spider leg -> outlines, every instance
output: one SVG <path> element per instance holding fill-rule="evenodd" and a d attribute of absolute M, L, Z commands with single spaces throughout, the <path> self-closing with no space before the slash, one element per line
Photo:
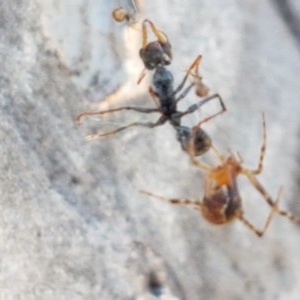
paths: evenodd
<path fill-rule="evenodd" d="M 131 110 L 143 113 L 161 112 L 160 111 L 160 110 L 156 108 L 148 108 L 129 106 L 124 106 L 126 107 L 121 107 L 107 110 L 92 112 L 84 112 L 80 114 L 76 117 L 76 121 L 77 123 L 81 123 L 82 118 L 88 116 L 96 116 L 111 113 L 124 110 Z"/>
<path fill-rule="evenodd" d="M 108 136 L 113 135 L 124 130 L 128 128 L 137 126 L 144 127 L 153 128 L 157 126 L 159 126 L 165 123 L 168 120 L 163 116 L 162 115 L 155 123 L 151 122 L 147 122 L 143 123 L 144 122 L 135 122 L 125 126 L 121 127 L 109 132 L 92 134 L 93 135 L 88 135 L 86 136 L 86 140 L 93 140 L 104 137 Z"/>
<path fill-rule="evenodd" d="M 265 189 L 256 178 L 251 171 L 250 171 L 246 169 L 242 169 L 241 172 L 243 174 L 247 177 L 250 182 L 258 191 L 263 197 L 268 204 L 272 207 L 276 204 L 275 203 L 271 197 L 267 192 Z"/>
<path fill-rule="evenodd" d="M 263 134 L 262 144 L 261 146 L 260 155 L 259 159 L 258 166 L 256 169 L 251 171 L 254 175 L 257 175 L 261 173 L 263 169 L 263 161 L 265 156 L 266 148 L 266 142 L 267 138 L 266 127 L 265 115 L 264 113 L 262 114 Z"/>
<path fill-rule="evenodd" d="M 286 211 L 279 209 L 278 208 L 276 212 L 280 215 L 285 217 L 294 223 L 300 225 L 300 217 L 294 215 Z"/>
<path fill-rule="evenodd" d="M 194 144 L 194 143 L 193 139 L 190 139 L 188 147 L 188 151 L 187 151 L 190 158 L 191 163 L 199 168 L 209 172 L 213 169 L 212 168 L 210 165 L 196 159 Z"/>
<path fill-rule="evenodd" d="M 226 159 L 226 157 L 220 153 L 218 149 L 217 149 L 212 143 L 211 148 L 213 151 L 216 157 L 217 156 L 219 158 L 222 163 L 224 163 Z"/>
<path fill-rule="evenodd" d="M 245 161 L 244 160 L 242 156 L 238 150 L 236 153 L 237 159 L 240 165 L 241 164 Z"/>
<path fill-rule="evenodd" d="M 262 237 L 269 226 L 274 215 L 277 211 L 278 204 L 282 193 L 282 188 L 280 188 L 278 192 L 278 194 L 276 200 L 271 208 L 271 210 L 262 229 L 260 230 L 258 229 L 251 223 L 246 219 L 244 218 L 242 214 L 238 217 L 244 224 L 245 225 L 259 237 Z"/>
<path fill-rule="evenodd" d="M 241 173 L 245 175 L 251 183 L 260 193 L 268 204 L 272 207 L 274 207 L 276 213 L 280 215 L 285 217 L 291 221 L 299 225 L 300 225 L 300 217 L 298 217 L 286 211 L 281 209 L 277 206 L 276 202 L 273 201 L 271 197 L 266 191 L 260 183 L 253 174 L 252 172 L 246 169 L 242 169 Z M 281 194 L 282 187 L 280 190 L 279 194 Z"/>
<path fill-rule="evenodd" d="M 192 200 L 184 198 L 179 199 L 163 197 L 146 191 L 143 191 L 142 189 L 141 193 L 151 197 L 154 198 L 164 201 L 170 202 L 172 204 L 185 205 L 189 205 L 197 207 L 195 208 L 200 208 L 203 206 L 202 202 L 201 202 L 197 200 Z"/>

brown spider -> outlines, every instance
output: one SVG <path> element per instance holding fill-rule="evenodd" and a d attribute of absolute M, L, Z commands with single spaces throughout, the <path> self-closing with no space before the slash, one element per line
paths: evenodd
<path fill-rule="evenodd" d="M 263 116 L 263 142 L 261 148 L 258 166 L 255 170 L 246 169 L 242 164 L 243 160 L 239 154 L 235 155 L 231 153 L 227 158 L 221 155 L 214 149 L 221 162 L 216 168 L 200 161 L 195 158 L 193 147 L 191 147 L 189 152 L 192 163 L 206 172 L 204 179 L 204 197 L 201 201 L 186 199 L 170 199 L 163 197 L 144 191 L 140 191 L 149 196 L 157 198 L 164 201 L 168 201 L 173 204 L 191 205 L 200 211 L 205 219 L 209 222 L 218 225 L 227 224 L 236 219 L 241 221 L 252 231 L 259 237 L 263 236 L 270 223 L 274 213 L 284 216 L 293 222 L 300 225 L 300 218 L 293 215 L 286 211 L 279 209 L 278 204 L 282 190 L 282 188 L 280 188 L 275 202 L 255 176 L 262 172 L 263 168 L 263 161 L 266 149 L 266 127 L 264 113 Z M 242 205 L 242 200 L 238 190 L 237 179 L 238 175 L 245 175 L 254 187 L 271 207 L 270 213 L 262 229 L 258 229 L 249 221 L 244 216 Z"/>

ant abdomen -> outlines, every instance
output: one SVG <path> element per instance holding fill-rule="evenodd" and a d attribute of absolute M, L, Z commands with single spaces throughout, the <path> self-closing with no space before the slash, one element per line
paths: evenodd
<path fill-rule="evenodd" d="M 183 150 L 187 152 L 189 151 L 189 149 L 191 141 L 192 141 L 193 152 L 195 156 L 199 156 L 205 153 L 210 149 L 212 145 L 212 141 L 210 137 L 203 129 L 199 128 L 196 129 L 198 130 L 194 130 L 188 127 L 184 126 L 179 126 L 177 129 L 177 139 L 180 143 Z"/>

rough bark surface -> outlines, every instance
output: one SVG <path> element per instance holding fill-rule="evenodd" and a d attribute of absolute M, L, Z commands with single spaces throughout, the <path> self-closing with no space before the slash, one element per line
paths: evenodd
<path fill-rule="evenodd" d="M 112 22 L 111 11 L 118 4 L 105 0 L 22 0 L 0 1 L 0 140 L 0 194 L 0 299 L 57 299 L 221 299 L 299 299 L 300 271 L 300 229 L 282 217 L 275 217 L 265 236 L 259 239 L 239 222 L 223 227 L 210 226 L 194 209 L 174 206 L 150 199 L 139 193 L 141 189 L 169 197 L 186 197 L 200 200 L 203 193 L 202 172 L 191 165 L 179 146 L 172 128 L 168 125 L 152 129 L 136 128 L 110 138 L 88 142 L 83 138 L 88 133 L 107 130 L 146 117 L 135 113 L 117 113 L 110 116 L 85 120 L 80 127 L 73 120 L 81 111 L 97 109 L 103 98 L 111 96 L 110 106 L 125 104 L 153 106 L 148 91 L 151 72 L 140 87 L 135 84 L 142 67 L 138 54 L 141 36 L 139 27 Z M 168 35 L 173 47 L 174 59 L 170 68 L 179 83 L 186 68 L 199 53 L 203 54 L 202 73 L 212 92 L 220 92 L 229 111 L 205 126 L 219 149 L 224 153 L 230 149 L 241 152 L 246 166 L 256 168 L 261 142 L 261 112 L 266 112 L 268 141 L 264 171 L 258 178 L 274 198 L 281 184 L 285 187 L 280 206 L 300 215 L 299 183 L 300 41 L 299 30 L 300 6 L 297 1 L 207 0 L 163 0 L 141 2 L 143 13 Z M 247 180 L 240 179 L 239 183 L 247 218 L 260 228 L 270 209 Z M 202 116 L 201 112 L 185 119 L 186 124 L 193 124 Z M 191 93 L 182 103 L 182 107 L 189 105 L 198 99 Z M 131 2 L 119 1 L 121 5 L 131 8 Z M 209 154 L 204 160 L 215 162 Z M 214 110 L 212 105 L 205 112 Z"/>

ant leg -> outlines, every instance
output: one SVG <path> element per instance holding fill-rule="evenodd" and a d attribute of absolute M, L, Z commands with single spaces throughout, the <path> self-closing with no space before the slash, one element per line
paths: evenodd
<path fill-rule="evenodd" d="M 175 101 L 175 103 L 177 103 L 185 97 L 186 97 L 186 96 L 195 85 L 195 83 L 191 83 L 180 95 Z M 175 94 L 177 93 L 172 93 Z"/>
<path fill-rule="evenodd" d="M 202 83 L 202 77 L 198 74 L 199 64 L 202 58 L 202 55 L 198 55 L 194 62 L 191 65 L 187 71 L 182 81 L 174 91 L 171 96 L 173 96 L 181 90 L 185 84 L 187 79 L 190 75 L 196 78 L 199 82 L 197 83 L 196 81 L 189 85 L 186 89 L 176 100 L 177 103 L 179 101 L 186 96 L 192 87 L 196 85 L 197 87 L 196 94 L 201 97 L 206 96 L 208 96 L 207 95 L 209 91 L 207 87 Z M 196 70 L 196 74 L 192 74 L 191 71 L 194 67 Z"/>
<path fill-rule="evenodd" d="M 125 110 L 131 110 L 143 113 L 161 112 L 160 111 L 160 110 L 156 108 L 148 108 L 129 106 L 124 106 L 126 107 L 121 107 L 112 109 L 94 112 L 84 112 L 80 114 L 76 117 L 76 121 L 77 123 L 81 123 L 82 118 L 88 116 L 96 116 L 114 112 Z"/>
<path fill-rule="evenodd" d="M 140 49 L 145 49 L 147 46 L 147 42 L 148 38 L 147 31 L 145 23 L 145 20 L 142 24 L 142 48 Z M 137 84 L 140 84 L 143 79 L 144 78 L 146 74 L 145 72 L 145 68 L 144 68 L 141 73 L 137 81 Z"/>
<path fill-rule="evenodd" d="M 202 55 L 198 55 L 194 62 L 191 66 L 190 70 L 193 70 L 191 69 L 195 68 L 195 73 L 197 76 L 198 78 L 199 74 L 199 65 L 201 61 L 202 57 Z"/>
<path fill-rule="evenodd" d="M 125 126 L 121 127 L 109 132 L 103 133 L 99 133 L 91 135 L 86 136 L 86 140 L 93 140 L 111 135 L 113 135 L 128 128 L 138 126 L 152 128 L 159 126 L 165 123 L 168 120 L 163 116 L 162 115 L 155 123 L 149 122 L 143 123 L 139 122 L 135 122 Z"/>
<path fill-rule="evenodd" d="M 202 80 L 202 78 L 199 74 L 199 66 L 202 59 L 202 55 L 198 55 L 187 71 L 187 73 L 198 79 Z M 191 72 L 194 68 L 195 69 L 195 73 L 194 74 Z"/>
<path fill-rule="evenodd" d="M 203 99 L 197 103 L 192 105 L 185 111 L 180 113 L 180 115 L 181 117 L 188 114 L 195 112 L 197 110 L 202 106 L 211 100 L 214 99 L 218 98 L 222 109 L 221 111 L 217 113 L 212 115 L 198 123 L 198 124 L 194 126 L 194 128 L 198 128 L 204 123 L 217 116 L 221 114 L 227 110 L 225 105 L 220 95 L 219 94 L 216 94 L 212 95 Z"/>
<path fill-rule="evenodd" d="M 195 60 L 192 64 L 188 70 L 189 74 L 196 78 L 196 79 L 201 80 L 202 80 L 202 78 L 199 73 L 199 67 L 202 57 L 202 55 L 198 55 Z M 192 69 L 195 69 L 195 73 L 191 73 Z"/>
<path fill-rule="evenodd" d="M 142 24 L 142 49 L 145 49 L 147 45 L 148 35 L 147 36 L 147 31 L 145 23 L 146 20 L 144 20 Z"/>
<path fill-rule="evenodd" d="M 186 72 L 188 73 L 186 74 L 192 75 L 196 77 L 200 77 L 199 74 L 199 65 L 202 58 L 202 55 L 198 55 L 191 65 L 190 66 Z M 191 72 L 193 68 L 194 70 L 194 67 L 196 71 L 195 74 L 192 74 Z"/>
<path fill-rule="evenodd" d="M 184 86 L 190 74 L 188 72 L 184 77 L 180 84 L 177 87 L 174 91 L 173 90 L 172 96 L 176 95 Z M 185 94 L 184 96 L 180 95 L 179 98 L 181 99 L 176 99 L 176 103 L 177 102 L 186 96 L 186 95 L 191 88 L 196 84 L 192 83 L 187 89 L 188 89 L 188 91 L 184 91 L 183 94 Z"/>
<path fill-rule="evenodd" d="M 200 97 L 206 97 L 209 93 L 209 88 L 204 84 L 202 80 L 202 76 L 199 73 L 199 65 L 202 58 L 202 57 L 203 56 L 199 55 L 191 66 L 189 70 L 190 75 L 194 77 L 195 79 L 196 91 L 196 95 Z M 195 73 L 191 73 L 192 68 L 193 69 L 195 69 Z"/>
<path fill-rule="evenodd" d="M 148 19 L 145 19 L 142 24 L 143 28 L 143 38 L 144 36 L 144 32 L 146 32 L 146 27 L 145 23 L 149 23 L 150 26 L 154 34 L 157 38 L 160 43 L 164 44 L 169 43 L 169 41 L 167 35 L 163 32 L 157 29 L 153 22 Z M 143 48 L 146 47 L 147 43 L 147 34 L 145 34 L 146 40 L 143 39 Z M 145 45 L 144 43 L 145 41 Z"/>
<path fill-rule="evenodd" d="M 267 141 L 266 126 L 265 115 L 263 112 L 262 116 L 263 126 L 263 139 L 261 147 L 259 161 L 257 169 L 250 171 L 255 175 L 257 175 L 261 173 L 263 169 L 263 161 L 265 156 L 266 148 L 266 139 Z"/>
<path fill-rule="evenodd" d="M 252 231 L 259 237 L 262 237 L 269 226 L 273 217 L 275 212 L 277 212 L 277 209 L 278 205 L 282 192 L 282 188 L 280 188 L 278 192 L 276 200 L 271 208 L 271 210 L 265 223 L 262 230 L 259 230 L 246 219 L 241 214 L 238 218 Z"/>
<path fill-rule="evenodd" d="M 190 72 L 195 66 L 198 73 L 198 68 L 200 61 L 202 57 L 202 55 L 199 55 L 191 65 L 187 71 L 186 70 L 186 74 L 184 77 L 182 81 L 174 91 L 172 94 L 172 96 L 173 96 L 181 90 L 185 84 L 187 79 L 191 74 Z M 195 84 L 196 83 L 192 83 L 179 97 L 176 101 L 177 102 L 186 96 L 186 95 Z"/>
<path fill-rule="evenodd" d="M 137 81 L 138 86 L 139 85 L 146 75 L 146 68 L 144 68 L 141 73 Z"/>
<path fill-rule="evenodd" d="M 146 191 L 143 191 L 142 189 L 141 193 L 146 195 L 160 200 L 169 202 L 172 204 L 187 205 L 191 205 L 197 207 L 195 208 L 200 208 L 203 206 L 202 202 L 195 200 L 186 199 L 182 198 L 183 199 L 168 198 L 160 196 L 157 195 Z"/>
<path fill-rule="evenodd" d="M 187 72 L 189 72 L 189 74 L 194 67 L 195 69 L 195 71 L 197 72 L 195 72 L 198 76 L 199 65 L 201 61 L 202 57 L 202 55 L 198 55 L 194 61 L 189 68 Z"/>

